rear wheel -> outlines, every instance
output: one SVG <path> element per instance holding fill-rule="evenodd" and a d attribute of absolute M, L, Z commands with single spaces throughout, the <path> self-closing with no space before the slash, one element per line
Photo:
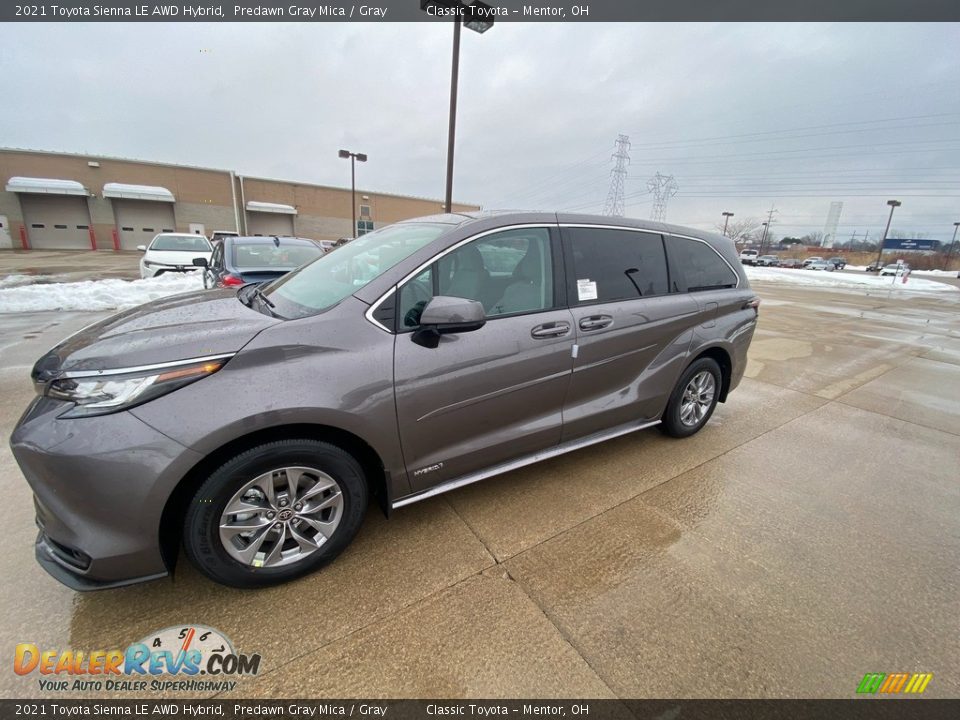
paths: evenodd
<path fill-rule="evenodd" d="M 720 367 L 714 359 L 705 357 L 697 360 L 689 366 L 681 376 L 671 395 L 660 426 L 664 433 L 673 437 L 686 437 L 696 433 L 704 426 L 711 416 L 718 401 L 722 378 Z"/>
<path fill-rule="evenodd" d="M 360 527 L 367 504 L 368 489 L 360 464 L 350 455 L 332 444 L 303 438 L 266 443 L 239 454 L 216 470 L 201 486 L 191 502 L 184 522 L 183 539 L 187 556 L 200 571 L 216 582 L 243 588 L 261 587 L 283 583 L 311 572 L 333 560 L 346 548 Z"/>

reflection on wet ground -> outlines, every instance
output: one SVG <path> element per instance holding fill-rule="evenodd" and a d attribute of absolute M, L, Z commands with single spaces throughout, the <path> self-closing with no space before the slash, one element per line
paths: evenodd
<path fill-rule="evenodd" d="M 34 529 L 29 492 L 6 447 L 0 453 L 0 483 L 6 502 L 7 552 L 1 556 L 3 622 L 0 647 L 11 659 L 16 642 L 33 642 L 48 649 L 101 649 L 125 646 L 165 626 L 197 623 L 219 628 L 241 652 L 263 654 L 262 675 L 241 681 L 234 696 L 297 696 L 850 697 L 866 671 L 922 671 L 935 673 L 926 696 L 956 696 L 960 689 L 954 670 L 960 663 L 960 482 L 960 305 L 952 299 L 916 297 L 892 300 L 849 293 L 758 286 L 765 303 L 744 382 L 701 434 L 679 442 L 648 431 L 582 450 L 404 509 L 387 522 L 372 509 L 357 541 L 339 561 L 317 575 L 280 588 L 247 593 L 211 585 L 182 561 L 174 580 L 92 594 L 76 594 L 47 577 L 32 559 Z M 6 437 L 32 392 L 24 371 L 32 358 L 93 317 L 76 314 L 53 326 L 47 318 L 20 316 L 0 328 L 2 405 L 0 428 Z M 0 672 L 0 689 L 5 697 L 75 697 L 41 691 L 34 676 L 20 677 Z"/>

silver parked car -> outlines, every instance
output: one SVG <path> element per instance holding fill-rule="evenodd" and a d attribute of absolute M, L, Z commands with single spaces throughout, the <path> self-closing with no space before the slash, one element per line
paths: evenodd
<path fill-rule="evenodd" d="M 333 560 L 354 538 L 372 496 L 387 514 L 414 502 L 541 460 L 654 425 L 675 438 L 696 434 L 742 378 L 759 305 L 728 238 L 665 224 L 588 216 L 542 214 L 428 216 L 371 232 L 268 284 L 177 295 L 114 315 L 65 340 L 40 359 L 32 370 L 37 396 L 11 435 L 12 450 L 34 492 L 38 526 L 36 558 L 55 578 L 78 590 L 117 586 L 168 575 L 182 543 L 191 562 L 213 580 L 240 588 L 272 585 L 306 574 Z"/>

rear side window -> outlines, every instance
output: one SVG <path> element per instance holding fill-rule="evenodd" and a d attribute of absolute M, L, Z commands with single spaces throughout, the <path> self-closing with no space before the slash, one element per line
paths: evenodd
<path fill-rule="evenodd" d="M 626 230 L 591 228 L 570 228 L 568 237 L 572 266 L 572 296 L 581 304 L 622 300 L 666 294 L 668 290 L 667 264 L 661 235 Z"/>
<path fill-rule="evenodd" d="M 670 273 L 674 292 L 693 292 L 736 287 L 738 283 L 738 276 L 713 248 L 704 242 L 679 237 L 666 237 L 670 258 Z"/>

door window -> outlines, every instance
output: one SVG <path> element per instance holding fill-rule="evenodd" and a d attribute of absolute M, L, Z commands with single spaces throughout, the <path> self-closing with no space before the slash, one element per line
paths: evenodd
<path fill-rule="evenodd" d="M 659 235 L 626 230 L 591 228 L 571 228 L 569 231 L 573 278 L 572 297 L 580 304 L 601 303 L 667 294 L 668 290 L 667 264 L 662 240 Z"/>
<path fill-rule="evenodd" d="M 554 307 L 553 264 L 549 230 L 545 228 L 526 228 L 505 231 L 487 236 L 465 245 L 439 259 L 401 288 L 399 317 L 401 329 L 417 328 L 422 310 L 434 295 L 461 297 L 482 302 L 487 318 L 546 310 Z"/>
<path fill-rule="evenodd" d="M 675 291 L 686 292 L 693 292 L 736 287 L 738 283 L 738 276 L 714 249 L 704 242 L 685 238 L 669 237 L 667 241 L 670 255 L 670 272 Z"/>

